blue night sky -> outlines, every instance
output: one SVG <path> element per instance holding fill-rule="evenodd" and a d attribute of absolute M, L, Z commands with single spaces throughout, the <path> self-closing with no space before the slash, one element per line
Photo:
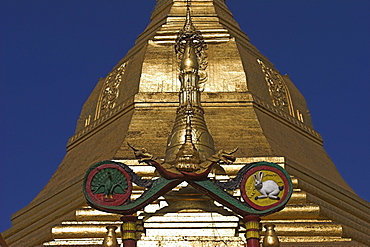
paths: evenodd
<path fill-rule="evenodd" d="M 100 77 L 105 77 L 134 44 L 136 38 L 146 27 L 155 4 L 153 0 L 0 0 L 0 76 L 1 80 L 0 89 L 0 233 L 10 227 L 10 215 L 26 206 L 46 184 L 63 158 L 67 141 L 73 134 L 81 108 Z M 312 117 L 315 129 L 323 136 L 325 149 L 346 181 L 363 199 L 370 200 L 369 183 L 370 167 L 370 116 L 369 112 L 370 100 L 369 46 L 370 42 L 370 1 L 366 0 L 304 0 L 227 0 L 228 5 L 242 29 L 250 37 L 251 41 L 275 66 L 282 74 L 289 74 L 292 80 L 306 98 Z"/>

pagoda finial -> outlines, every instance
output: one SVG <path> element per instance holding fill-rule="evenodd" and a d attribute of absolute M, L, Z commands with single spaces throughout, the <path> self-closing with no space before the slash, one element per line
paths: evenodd
<path fill-rule="evenodd" d="M 191 8 L 191 1 L 187 0 L 186 9 L 187 7 L 186 12 L 186 19 L 185 24 L 183 30 L 186 32 L 194 32 L 196 30 L 192 22 L 191 15 L 190 6 Z"/>
<path fill-rule="evenodd" d="M 183 28 L 179 31 L 175 46 L 175 50 L 179 63 L 179 79 L 180 83 L 179 102 L 179 106 L 177 110 L 177 114 L 173 130 L 168 140 L 165 161 L 176 165 L 178 170 L 193 171 L 197 169 L 199 162 L 206 159 L 215 153 L 213 139 L 208 131 L 204 118 L 204 112 L 201 103 L 200 77 L 198 73 L 200 69 L 205 69 L 207 64 L 204 60 L 205 55 L 204 51 L 206 47 L 201 33 L 196 29 L 191 20 L 190 1 L 186 0 L 186 19 Z"/>

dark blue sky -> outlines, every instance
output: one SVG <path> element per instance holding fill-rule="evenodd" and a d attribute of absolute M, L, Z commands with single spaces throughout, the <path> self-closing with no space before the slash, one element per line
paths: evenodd
<path fill-rule="evenodd" d="M 65 155 L 65 148 L 68 138 L 72 136 L 82 106 L 100 77 L 104 77 L 128 51 L 133 45 L 136 38 L 144 29 L 149 22 L 155 0 L 0 0 L 0 80 L 0 189 L 0 232 L 10 227 L 10 215 L 26 206 L 46 184 Z M 370 80 L 369 48 L 370 40 L 370 0 L 338 0 L 334 1 L 310 0 L 303 1 L 291 0 L 227 0 L 228 5 L 242 29 L 250 38 L 252 43 L 284 74 L 288 73 L 295 84 L 306 98 L 312 117 L 315 129 L 323 136 L 325 148 L 344 178 L 361 197 L 370 201 L 368 178 L 370 174 L 370 113 Z"/>

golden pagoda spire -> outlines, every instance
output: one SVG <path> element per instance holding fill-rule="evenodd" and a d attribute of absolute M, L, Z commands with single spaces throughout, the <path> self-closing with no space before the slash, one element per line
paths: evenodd
<path fill-rule="evenodd" d="M 161 163 L 165 157 L 162 173 L 178 177 L 187 172 L 175 168 L 182 162 L 176 157 L 195 159 L 198 153 L 201 161 L 198 172 L 189 172 L 201 179 L 210 166 L 201 166 L 205 159 L 214 160 L 214 140 L 218 150 L 229 150 L 238 145 L 238 158 L 232 166 L 222 165 L 212 175 L 216 181 L 236 177 L 238 170 L 246 164 L 262 160 L 281 164 L 293 177 L 295 191 L 291 200 L 283 211 L 263 218 L 263 224 L 274 223 L 282 245 L 317 245 L 370 246 L 369 203 L 358 197 L 342 178 L 322 146 L 322 138 L 314 129 L 305 99 L 287 75 L 281 75 L 271 62 L 259 52 L 239 26 L 228 9 L 224 0 L 191 0 L 192 8 L 189 0 L 157 0 L 150 22 L 145 30 L 137 39 L 135 45 L 118 63 L 107 76 L 99 81 L 82 108 L 75 134 L 69 140 L 65 157 L 48 183 L 29 205 L 12 215 L 12 227 L 1 234 L 10 246 L 37 246 L 41 245 L 78 246 L 100 245 L 106 233 L 106 225 L 120 225 L 120 218 L 115 215 L 99 212 L 85 206 L 85 200 L 81 191 L 81 182 L 86 171 L 91 164 L 104 160 L 116 160 L 127 164 L 147 178 L 157 177 L 153 167 L 144 165 L 133 158 L 132 151 L 126 143 L 149 147 Z M 245 231 L 238 217 L 231 216 L 211 200 L 203 200 L 203 195 L 199 193 L 199 201 L 194 200 L 196 194 L 184 188 L 178 190 L 148 207 L 150 219 L 136 226 L 143 230 L 141 245 L 153 245 L 173 243 L 196 245 L 195 240 L 200 244 L 213 246 L 224 240 L 235 246 L 242 246 Z M 177 222 L 179 218 L 189 220 L 186 226 Z M 134 199 L 143 191 L 135 186 Z M 175 46 L 178 63 L 174 62 L 173 45 Z M 173 127 L 174 112 L 178 109 Z M 179 96 L 183 103 L 178 105 Z M 200 211 L 193 211 L 196 205 Z"/>
<path fill-rule="evenodd" d="M 201 64 L 207 64 L 203 62 L 204 52 L 206 45 L 201 34 L 192 23 L 190 11 L 190 2 L 187 0 L 187 10 L 185 23 L 182 29 L 179 31 L 175 46 L 175 51 L 179 60 L 179 80 L 181 84 L 179 95 L 179 105 L 175 122 L 172 132 L 168 140 L 165 159 L 167 163 L 171 163 L 175 162 L 179 170 L 189 170 L 195 169 L 194 164 L 199 164 L 200 160 L 204 160 L 215 153 L 213 139 L 208 131 L 204 118 L 204 111 L 201 104 L 199 84 L 200 78 L 198 72 Z"/>

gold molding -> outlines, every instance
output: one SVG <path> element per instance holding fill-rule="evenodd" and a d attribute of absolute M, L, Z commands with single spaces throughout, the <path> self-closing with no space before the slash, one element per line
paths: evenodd
<path fill-rule="evenodd" d="M 260 99 L 249 92 L 239 92 L 227 93 L 223 92 L 221 93 L 216 93 L 222 98 L 223 94 L 225 99 L 218 100 L 210 98 L 207 93 L 203 93 L 202 105 L 205 110 L 209 107 L 225 107 L 225 103 L 230 107 L 249 107 L 254 106 L 283 123 L 292 125 L 303 134 L 322 146 L 322 139 L 319 133 L 285 112 L 282 111 L 270 104 Z M 160 96 L 153 98 L 152 93 L 137 93 L 134 97 L 129 99 L 117 106 L 107 114 L 104 115 L 72 136 L 68 141 L 67 147 L 67 151 L 71 150 L 74 147 L 97 131 L 111 122 L 115 119 L 133 109 L 149 107 L 169 107 L 176 108 L 178 103 L 176 101 L 176 94 L 172 93 L 156 93 Z M 170 97 L 170 99 L 164 99 L 163 94 Z M 232 94 L 232 98 L 228 97 Z M 206 111 L 204 115 L 208 115 Z"/>

